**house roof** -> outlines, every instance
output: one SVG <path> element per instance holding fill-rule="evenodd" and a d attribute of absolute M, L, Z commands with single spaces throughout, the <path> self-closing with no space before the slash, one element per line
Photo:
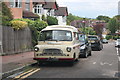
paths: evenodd
<path fill-rule="evenodd" d="M 45 4 L 43 6 L 44 9 L 57 9 L 58 7 L 58 5 L 56 1 L 54 0 L 48 1 L 50 0 L 45 0 Z"/>
<path fill-rule="evenodd" d="M 38 18 L 40 17 L 32 12 L 27 11 L 23 11 L 23 18 Z"/>
<path fill-rule="evenodd" d="M 41 4 L 45 4 L 45 0 L 34 0 L 33 3 L 34 5 Z"/>
<path fill-rule="evenodd" d="M 56 10 L 55 11 L 55 16 L 68 16 L 68 12 L 67 7 L 60 7 Z"/>

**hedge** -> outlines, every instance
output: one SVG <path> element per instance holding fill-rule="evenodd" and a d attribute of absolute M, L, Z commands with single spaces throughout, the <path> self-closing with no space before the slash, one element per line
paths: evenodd
<path fill-rule="evenodd" d="M 22 29 L 28 26 L 27 22 L 21 21 L 17 21 L 11 20 L 13 21 L 10 21 L 11 26 L 15 29 L 17 30 Z"/>

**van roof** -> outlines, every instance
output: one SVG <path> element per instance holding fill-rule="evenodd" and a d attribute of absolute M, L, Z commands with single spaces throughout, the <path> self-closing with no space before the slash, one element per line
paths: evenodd
<path fill-rule="evenodd" d="M 55 25 L 51 26 L 48 26 L 41 31 L 48 30 L 69 30 L 74 32 L 78 32 L 78 29 L 73 26 L 63 25 Z"/>

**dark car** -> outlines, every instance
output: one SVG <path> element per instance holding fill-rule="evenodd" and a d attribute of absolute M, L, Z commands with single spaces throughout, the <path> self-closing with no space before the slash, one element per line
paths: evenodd
<path fill-rule="evenodd" d="M 88 58 L 86 57 L 91 56 L 91 45 L 88 41 L 87 36 L 83 34 L 81 34 L 79 35 L 80 45 L 81 45 L 80 48 L 80 57 Z"/>
<path fill-rule="evenodd" d="M 92 50 L 96 50 L 97 49 L 99 51 L 103 49 L 103 45 L 99 37 L 95 35 L 90 35 L 89 34 L 88 39 L 91 44 L 91 46 Z"/>
<path fill-rule="evenodd" d="M 106 39 L 102 39 L 102 43 L 108 43 L 108 40 Z"/>

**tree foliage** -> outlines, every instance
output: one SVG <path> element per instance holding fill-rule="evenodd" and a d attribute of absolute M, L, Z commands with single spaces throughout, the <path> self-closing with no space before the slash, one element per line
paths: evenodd
<path fill-rule="evenodd" d="M 46 19 L 45 15 L 42 15 L 42 20 L 45 21 L 46 21 Z"/>
<path fill-rule="evenodd" d="M 114 18 L 117 20 L 116 27 L 117 30 L 120 31 L 120 15 L 116 15 Z"/>
<path fill-rule="evenodd" d="M 13 21 L 10 21 L 11 26 L 15 29 L 17 30 L 22 29 L 28 26 L 27 22 L 23 21 L 11 20 Z"/>
<path fill-rule="evenodd" d="M 51 16 L 47 16 L 47 21 L 48 25 L 58 25 L 58 21 L 57 18 Z"/>
<path fill-rule="evenodd" d="M 83 28 L 80 28 L 80 31 L 86 34 L 91 35 L 96 35 L 96 33 L 92 27 L 87 27 Z"/>
<path fill-rule="evenodd" d="M 44 21 L 36 20 L 34 23 L 35 28 L 39 31 L 40 31 L 44 28 L 48 26 L 48 24 Z"/>
<path fill-rule="evenodd" d="M 2 25 L 9 25 L 9 23 L 13 18 L 13 17 L 10 10 L 3 1 L 2 4 Z"/>
<path fill-rule="evenodd" d="M 69 24 L 73 21 L 76 20 L 80 20 L 84 19 L 78 16 L 73 15 L 70 13 L 67 17 L 67 24 Z"/>
<path fill-rule="evenodd" d="M 99 16 L 95 19 L 100 20 L 104 20 L 105 22 L 109 22 L 110 18 L 111 17 L 105 16 L 99 15 L 101 16 Z"/>
<path fill-rule="evenodd" d="M 110 33 L 115 33 L 117 31 L 118 21 L 114 18 L 110 19 L 110 21 L 108 23 L 108 29 L 112 32 Z"/>

